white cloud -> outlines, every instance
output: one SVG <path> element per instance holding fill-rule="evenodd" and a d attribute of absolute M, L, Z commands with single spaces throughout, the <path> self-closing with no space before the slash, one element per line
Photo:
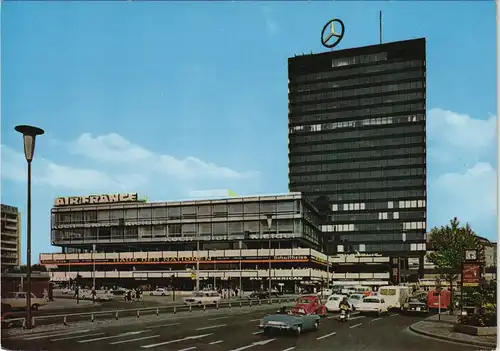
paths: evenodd
<path fill-rule="evenodd" d="M 443 162 L 460 161 L 469 167 L 477 163 L 479 158 L 487 152 L 491 152 L 496 140 L 496 116 L 490 116 L 486 119 L 475 119 L 470 116 L 465 114 L 461 114 L 438 108 L 434 108 L 428 111 L 427 118 L 427 130 L 429 155 L 434 161 Z"/>
<path fill-rule="evenodd" d="M 272 8 L 268 6 L 264 6 L 263 5 L 262 10 L 264 14 L 264 17 L 266 29 L 270 34 L 274 34 L 278 33 L 280 29 L 276 21 L 273 19 L 272 14 Z"/>
<path fill-rule="evenodd" d="M 446 223 L 450 218 L 457 216 L 464 222 L 468 222 L 485 230 L 490 230 L 494 227 L 492 221 L 496 214 L 496 171 L 492 165 L 496 147 L 496 116 L 490 116 L 486 119 L 477 119 L 465 114 L 461 114 L 436 108 L 430 110 L 427 115 L 428 164 L 429 171 L 428 188 L 428 214 L 429 226 L 438 226 Z M 494 236 L 496 233 L 486 231 L 485 235 Z"/>
<path fill-rule="evenodd" d="M 84 156 L 94 160 L 142 168 L 144 172 L 159 172 L 164 174 L 182 179 L 187 179 L 204 178 L 208 177 L 218 179 L 243 179 L 257 177 L 259 173 L 255 171 L 239 172 L 227 167 L 221 166 L 189 156 L 181 160 L 169 155 L 161 154 L 157 154 L 142 147 L 134 144 L 122 137 L 114 133 L 110 134 L 94 137 L 90 134 L 84 134 L 71 144 L 70 148 L 73 153 Z"/>
<path fill-rule="evenodd" d="M 434 201 L 429 203 L 429 210 L 440 214 L 442 220 L 449 219 L 455 216 L 467 222 L 480 222 L 481 219 L 490 217 L 496 215 L 496 170 L 492 167 L 490 163 L 479 163 L 461 173 L 446 173 L 441 175 L 435 180 L 430 182 L 430 192 Z"/>
<path fill-rule="evenodd" d="M 76 141 L 69 143 L 69 151 L 85 158 L 78 158 L 79 166 L 75 167 L 66 164 L 58 164 L 39 155 L 33 163 L 33 181 L 35 185 L 45 185 L 58 189 L 83 193 L 94 192 L 132 192 L 141 189 L 150 189 L 171 177 L 168 187 L 162 186 L 163 191 L 176 189 L 181 190 L 183 184 L 190 183 L 195 184 L 200 181 L 205 182 L 210 179 L 214 181 L 246 181 L 259 175 L 257 171 L 240 172 L 192 157 L 187 157 L 181 161 L 172 156 L 158 154 L 144 148 L 129 141 L 117 134 L 111 134 L 94 137 L 90 134 L 83 134 Z M 22 154 L 2 144 L 2 179 L 22 182 L 26 181 L 26 163 Z M 60 145 L 59 150 L 65 150 L 64 145 Z M 190 191 L 183 189 L 185 195 Z M 80 167 L 83 163 L 87 167 Z"/>

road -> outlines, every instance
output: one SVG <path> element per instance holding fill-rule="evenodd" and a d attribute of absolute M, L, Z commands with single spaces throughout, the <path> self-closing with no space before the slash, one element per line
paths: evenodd
<path fill-rule="evenodd" d="M 298 337 L 292 336 L 263 336 L 257 328 L 259 319 L 266 315 L 265 310 L 234 314 L 205 312 L 206 315 L 153 321 L 109 327 L 82 327 L 50 332 L 36 332 L 30 335 L 2 336 L 2 347 L 9 349 L 21 349 L 27 351 L 42 350 L 59 350 L 86 351 L 91 347 L 93 351 L 134 350 L 210 351 L 281 351 L 342 350 L 359 351 L 364 350 L 405 351 L 452 351 L 480 350 L 480 348 L 444 342 L 422 337 L 412 333 L 406 328 L 423 317 L 405 316 L 394 313 L 378 318 L 374 316 L 363 316 L 355 313 L 347 323 L 340 323 L 335 314 L 323 319 L 319 331 L 315 332 L 305 333 Z"/>

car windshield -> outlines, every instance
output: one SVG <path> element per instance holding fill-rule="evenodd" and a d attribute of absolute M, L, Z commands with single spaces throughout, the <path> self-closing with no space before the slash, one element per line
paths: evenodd
<path fill-rule="evenodd" d="M 363 301 L 363 302 L 368 303 L 380 303 L 380 300 L 373 298 L 365 298 Z"/>
<path fill-rule="evenodd" d="M 338 301 L 340 298 L 337 296 L 331 296 L 329 299 L 329 300 Z"/>
<path fill-rule="evenodd" d="M 11 293 L 13 292 L 9 293 L 5 296 L 8 298 L 15 298 L 17 295 L 17 293 Z M 21 294 L 19 294 L 20 296 L 18 297 L 21 297 Z"/>
<path fill-rule="evenodd" d="M 350 299 L 359 300 L 362 298 L 360 295 L 352 295 L 351 294 Z"/>
<path fill-rule="evenodd" d="M 197 293 L 193 296 L 198 297 L 203 297 L 206 295 L 202 293 Z"/>
<path fill-rule="evenodd" d="M 396 290 L 394 289 L 380 289 L 379 292 L 380 295 L 389 296 L 396 295 Z"/>
<path fill-rule="evenodd" d="M 422 298 L 420 297 L 411 297 L 409 300 L 409 302 L 421 302 L 422 300 Z"/>
<path fill-rule="evenodd" d="M 301 304 L 308 304 L 312 302 L 312 300 L 310 299 L 304 298 L 302 298 L 298 300 L 298 303 Z"/>

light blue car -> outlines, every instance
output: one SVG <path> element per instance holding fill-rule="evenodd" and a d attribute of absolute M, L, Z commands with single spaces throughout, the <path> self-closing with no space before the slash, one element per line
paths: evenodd
<path fill-rule="evenodd" d="M 264 331 L 264 334 L 268 335 L 274 333 L 272 332 L 281 331 L 290 332 L 299 335 L 305 331 L 314 331 L 319 330 L 320 316 L 311 314 L 299 314 L 282 311 L 277 312 L 279 313 L 272 314 L 265 317 L 260 321 L 259 328 Z"/>

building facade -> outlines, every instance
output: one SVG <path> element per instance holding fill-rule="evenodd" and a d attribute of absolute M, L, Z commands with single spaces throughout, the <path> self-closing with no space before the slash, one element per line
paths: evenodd
<path fill-rule="evenodd" d="M 137 194 L 98 195 L 57 199 L 52 210 L 52 244 L 62 248 L 62 253 L 40 255 L 40 263 L 50 269 L 51 280 L 63 282 L 79 275 L 87 286 L 91 286 L 95 277 L 97 286 L 116 284 L 130 287 L 145 283 L 155 286 L 173 286 L 179 289 L 192 290 L 198 278 L 203 286 L 211 288 L 229 285 L 247 290 L 265 288 L 270 275 L 275 286 L 285 287 L 287 291 L 295 291 L 299 285 L 320 287 L 337 280 L 350 284 L 385 285 L 389 278 L 388 257 L 365 257 L 361 258 L 329 257 L 321 252 L 322 245 L 318 211 L 300 192 L 283 195 L 253 196 L 211 200 L 148 203 L 138 200 Z"/>
<path fill-rule="evenodd" d="M 411 40 L 289 58 L 289 190 L 303 193 L 311 199 L 321 214 L 322 230 L 328 243 L 325 248 L 329 253 L 353 251 L 388 254 L 395 258 L 405 257 L 403 266 L 411 270 L 408 258 L 419 258 L 418 267 L 422 268 L 425 249 L 426 217 L 426 68 L 425 39 Z"/>
<path fill-rule="evenodd" d="M 20 266 L 21 246 L 21 214 L 16 207 L 1 204 L 1 268 L 2 272 L 15 266 Z"/>

